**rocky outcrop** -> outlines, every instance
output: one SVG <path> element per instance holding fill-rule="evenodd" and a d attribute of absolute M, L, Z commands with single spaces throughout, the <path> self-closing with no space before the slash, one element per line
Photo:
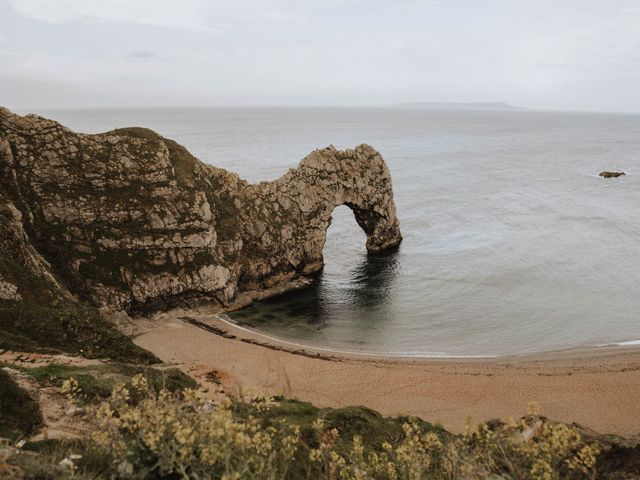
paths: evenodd
<path fill-rule="evenodd" d="M 0 255 L 19 255 L 30 269 L 65 287 L 75 295 L 90 299 L 95 305 L 136 312 L 159 308 L 193 298 L 214 300 L 222 304 L 231 303 L 239 291 L 259 290 L 315 272 L 323 267 L 322 252 L 333 209 L 343 204 L 352 208 L 356 220 L 367 235 L 366 249 L 373 254 L 397 246 L 401 240 L 389 171 L 380 154 L 366 144 L 344 152 L 331 147 L 314 151 L 280 179 L 253 185 L 224 170 L 201 163 L 178 144 L 144 128 L 127 128 L 96 135 L 77 134 L 53 121 L 35 115 L 19 116 L 0 108 L 0 220 L 11 226 L 12 235 L 0 245 Z"/>
<path fill-rule="evenodd" d="M 17 286 L 9 282 L 5 281 L 0 274 L 0 299 L 5 300 L 21 300 L 21 296 L 18 292 Z"/>
<path fill-rule="evenodd" d="M 627 173 L 623 172 L 603 171 L 598 175 L 604 178 L 615 178 L 626 175 L 626 174 Z"/>

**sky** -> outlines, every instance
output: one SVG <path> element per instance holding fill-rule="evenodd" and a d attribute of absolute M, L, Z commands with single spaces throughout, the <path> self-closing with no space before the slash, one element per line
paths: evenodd
<path fill-rule="evenodd" d="M 221 106 L 381 106 L 410 102 L 504 102 L 535 109 L 640 112 L 640 0 L 131 0 L 0 0 L 0 104 L 15 109 L 102 107 Z"/>

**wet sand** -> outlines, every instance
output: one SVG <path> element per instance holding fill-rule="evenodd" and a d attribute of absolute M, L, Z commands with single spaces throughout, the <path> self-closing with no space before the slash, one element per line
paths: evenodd
<path fill-rule="evenodd" d="M 612 433 L 628 436 L 640 434 L 640 346 L 606 347 L 521 356 L 475 359 L 428 359 L 366 356 L 322 351 L 311 348 L 301 348 L 230 325 L 210 313 L 176 310 L 136 322 L 140 334 L 133 340 L 166 362 L 172 363 L 206 383 L 207 374 L 212 371 L 219 377 L 226 392 L 233 394 L 249 387 L 310 402 L 321 407 L 339 407 L 351 405 L 365 405 L 388 416 L 415 415 L 432 422 L 439 422 L 450 431 L 462 432 L 467 418 L 477 421 L 525 414 L 529 403 L 537 402 L 543 415 L 564 422 L 575 422 L 603 433 Z"/>

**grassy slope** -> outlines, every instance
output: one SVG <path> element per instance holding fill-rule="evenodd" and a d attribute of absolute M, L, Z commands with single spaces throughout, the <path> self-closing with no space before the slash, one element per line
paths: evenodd
<path fill-rule="evenodd" d="M 143 374 L 148 380 L 151 386 L 158 390 L 164 388 L 171 391 L 175 391 L 187 388 L 197 388 L 197 382 L 176 368 L 160 369 L 146 366 L 120 363 L 108 363 L 99 365 L 80 367 L 52 364 L 43 367 L 29 368 L 20 368 L 44 385 L 62 386 L 64 380 L 71 378 L 76 379 L 87 401 L 91 401 L 109 396 L 113 387 L 119 382 L 128 383 L 131 377 L 137 374 Z"/>
<path fill-rule="evenodd" d="M 0 369 L 0 437 L 13 438 L 30 435 L 36 432 L 38 428 L 42 425 L 42 417 L 37 402 L 33 400 L 29 394 L 18 386 L 8 374 L 4 370 Z"/>
<path fill-rule="evenodd" d="M 127 337 L 118 332 L 110 325 L 101 319 L 96 309 L 83 302 L 66 298 L 49 283 L 31 273 L 6 255 L 0 253 L 0 273 L 8 281 L 16 285 L 24 301 L 0 300 L 0 348 L 22 351 L 53 351 L 80 354 L 88 358 L 108 358 L 120 361 L 145 364 L 154 363 L 158 361 L 154 355 L 138 347 Z"/>
<path fill-rule="evenodd" d="M 403 437 L 402 425 L 410 420 L 418 424 L 425 432 L 432 431 L 440 436 L 448 436 L 448 432 L 438 425 L 434 425 L 415 417 L 383 417 L 380 413 L 363 406 L 352 406 L 334 409 L 330 408 L 318 408 L 309 403 L 291 399 L 279 398 L 281 403 L 264 414 L 256 413 L 263 418 L 265 426 L 281 421 L 300 426 L 303 434 L 311 435 L 311 425 L 318 418 L 323 418 L 329 427 L 339 429 L 342 439 L 350 443 L 354 435 L 361 436 L 365 445 L 372 447 L 381 445 L 385 441 L 394 443 Z"/>

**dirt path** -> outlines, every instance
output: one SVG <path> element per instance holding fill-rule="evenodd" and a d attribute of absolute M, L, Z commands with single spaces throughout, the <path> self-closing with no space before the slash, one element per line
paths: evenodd
<path fill-rule="evenodd" d="M 70 402 L 60 391 L 59 387 L 49 387 L 43 386 L 25 372 L 8 367 L 3 368 L 21 388 L 28 392 L 33 399 L 38 403 L 43 419 L 44 425 L 38 434 L 30 439 L 34 441 L 46 439 L 65 439 L 80 438 L 86 435 L 89 428 L 83 417 L 84 411 Z"/>

